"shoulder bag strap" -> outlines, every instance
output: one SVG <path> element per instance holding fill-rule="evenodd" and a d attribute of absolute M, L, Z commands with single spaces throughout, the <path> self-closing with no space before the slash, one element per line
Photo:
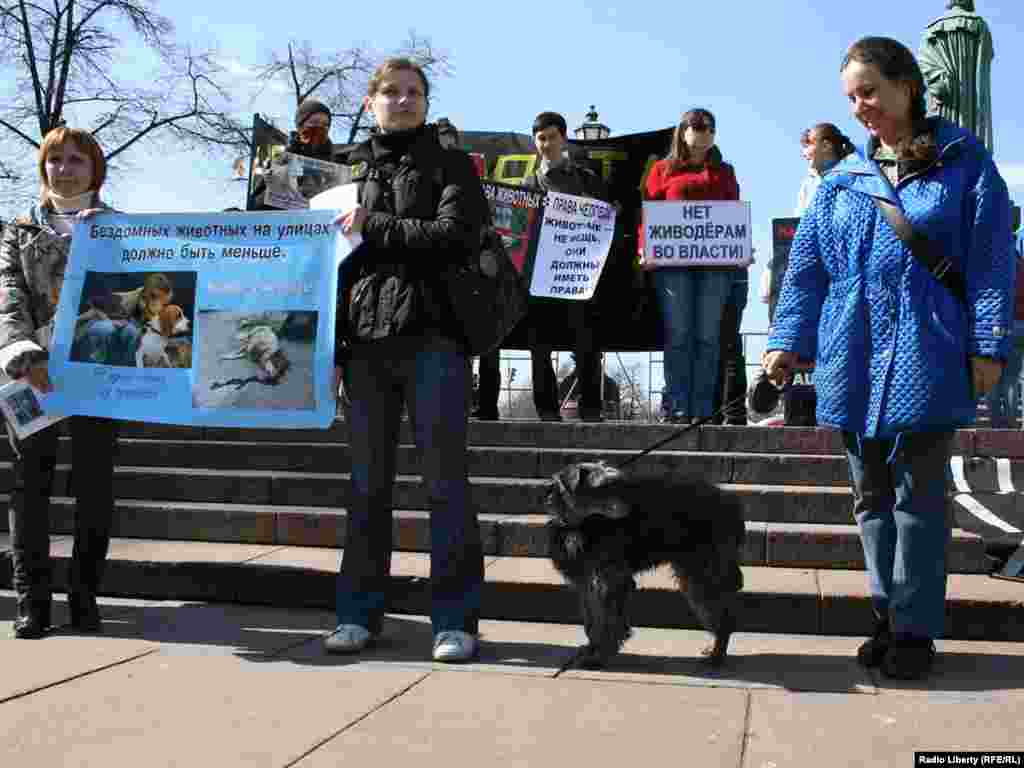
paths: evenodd
<path fill-rule="evenodd" d="M 875 197 L 874 201 L 879 209 L 902 242 L 909 248 L 912 254 L 928 271 L 937 280 L 943 285 L 963 304 L 967 304 L 966 288 L 963 277 L 953 266 L 949 258 L 943 254 L 937 244 L 919 232 L 915 231 L 899 207 L 885 200 Z"/>

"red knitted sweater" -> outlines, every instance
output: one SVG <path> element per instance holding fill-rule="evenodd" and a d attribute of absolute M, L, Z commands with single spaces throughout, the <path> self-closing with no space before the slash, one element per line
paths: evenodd
<path fill-rule="evenodd" d="M 655 162 L 648 175 L 645 186 L 645 199 L 654 200 L 739 200 L 739 189 L 733 167 L 727 163 L 720 163 L 712 167 L 686 168 L 670 173 L 667 158 Z"/>
<path fill-rule="evenodd" d="M 699 168 L 686 168 L 673 172 L 669 172 L 669 160 L 663 159 L 655 162 L 650 170 L 645 183 L 644 200 L 739 200 L 740 192 L 733 168 L 730 164 L 722 162 L 712 166 L 706 165 Z M 644 230 L 641 222 L 638 234 L 638 254 L 642 254 L 644 245 Z"/>

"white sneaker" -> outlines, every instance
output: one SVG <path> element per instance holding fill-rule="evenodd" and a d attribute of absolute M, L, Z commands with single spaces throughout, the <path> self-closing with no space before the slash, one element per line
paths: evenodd
<path fill-rule="evenodd" d="M 435 637 L 432 656 L 435 661 L 444 662 L 461 662 L 470 660 L 476 655 L 478 648 L 478 642 L 476 636 L 466 632 L 457 630 L 440 631 Z"/>
<path fill-rule="evenodd" d="M 352 624 L 342 624 L 337 626 L 335 630 L 325 637 L 323 643 L 326 652 L 338 654 L 356 653 L 366 648 L 373 639 L 373 635 L 364 627 Z"/>

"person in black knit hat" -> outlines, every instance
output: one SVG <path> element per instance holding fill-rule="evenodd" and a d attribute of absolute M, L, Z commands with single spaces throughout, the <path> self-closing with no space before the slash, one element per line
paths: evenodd
<path fill-rule="evenodd" d="M 329 133 L 332 119 L 330 109 L 320 101 L 308 97 L 300 103 L 295 116 L 295 131 L 292 135 L 287 151 L 314 158 L 329 161 L 333 161 L 333 145 L 329 137 Z"/>

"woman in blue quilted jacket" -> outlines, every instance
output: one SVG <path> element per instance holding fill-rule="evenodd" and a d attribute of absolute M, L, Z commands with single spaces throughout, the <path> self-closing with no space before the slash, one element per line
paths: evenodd
<path fill-rule="evenodd" d="M 946 551 L 951 532 L 947 517 L 946 474 L 955 430 L 973 422 L 977 398 L 995 386 L 1007 354 L 1012 318 L 1013 258 L 1008 190 L 986 149 L 972 134 L 941 118 L 926 118 L 924 80 L 912 53 L 896 40 L 868 36 L 849 48 L 840 75 L 853 115 L 869 130 L 866 148 L 845 158 L 824 181 L 798 228 L 763 365 L 775 382 L 784 383 L 798 358 L 816 360 L 817 422 L 843 431 L 876 620 L 874 634 L 858 650 L 858 661 L 897 679 L 925 678 L 934 661 L 934 642 L 945 628 Z M 958 296 L 929 272 L 898 236 L 876 203 L 878 199 L 898 206 L 917 233 L 925 235 L 948 260 L 967 296 Z"/>

